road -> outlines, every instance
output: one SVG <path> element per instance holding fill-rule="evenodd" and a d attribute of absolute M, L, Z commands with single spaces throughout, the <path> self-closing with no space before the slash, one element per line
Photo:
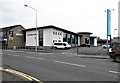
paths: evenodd
<path fill-rule="evenodd" d="M 13 68 L 17 70 L 18 70 L 22 71 L 39 79 L 43 81 L 118 81 L 118 73 L 119 75 L 118 68 L 118 63 L 113 62 L 111 59 L 104 59 L 86 58 L 81 58 L 77 56 L 75 55 L 77 54 L 73 54 L 57 53 L 39 53 L 31 52 L 17 51 L 3 50 L 2 55 L 2 64 L 4 65 L 8 65 Z"/>

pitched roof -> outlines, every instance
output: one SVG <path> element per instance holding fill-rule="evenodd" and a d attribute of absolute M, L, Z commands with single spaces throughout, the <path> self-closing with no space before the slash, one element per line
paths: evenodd
<path fill-rule="evenodd" d="M 45 29 L 52 28 L 66 32 L 71 33 L 77 35 L 78 35 L 78 34 L 71 31 L 66 30 L 52 25 L 47 25 L 49 26 L 37 27 L 37 29 Z M 23 30 L 23 31 L 27 31 L 36 30 L 36 28 L 31 28 L 27 29 Z"/>
<path fill-rule="evenodd" d="M 19 25 L 12 25 L 14 26 L 10 26 L 2 28 L 2 31 L 8 31 L 16 27 L 21 26 L 24 30 L 25 28 L 23 26 Z"/>

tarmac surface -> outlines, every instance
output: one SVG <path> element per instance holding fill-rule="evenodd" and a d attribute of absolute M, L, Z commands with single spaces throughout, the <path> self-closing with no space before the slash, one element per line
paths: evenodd
<path fill-rule="evenodd" d="M 52 53 L 55 54 L 53 53 L 58 54 L 67 54 L 65 55 L 70 54 L 71 56 L 74 55 L 77 57 L 84 58 L 88 58 L 103 59 L 110 59 L 109 55 L 106 53 L 106 49 L 103 49 L 99 47 L 96 47 L 92 48 L 94 47 L 89 48 L 83 47 L 85 48 L 79 48 L 78 51 L 79 49 L 78 53 L 79 51 L 78 55 L 76 50 L 78 49 L 76 48 L 74 48 L 66 50 L 60 50 L 58 49 L 53 51 Z M 16 83 L 16 81 L 20 83 L 26 82 L 24 83 L 28 82 L 26 83 L 32 83 L 26 79 L 22 77 L 8 72 L 2 71 L 2 76 L 3 78 L 2 79 L 3 83 L 7 83 L 12 82 Z M 15 52 L 13 51 L 18 52 L 25 52 L 25 50 L 5 50 L 8 51 L 12 51 Z M 29 50 L 26 52 L 31 52 Z M 39 51 L 38 53 L 40 53 Z"/>

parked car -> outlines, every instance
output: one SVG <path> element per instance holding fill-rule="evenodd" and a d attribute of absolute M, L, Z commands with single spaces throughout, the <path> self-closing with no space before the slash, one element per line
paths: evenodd
<path fill-rule="evenodd" d="M 107 48 L 107 44 L 103 45 L 102 44 L 102 48 L 106 49 Z M 108 48 L 110 48 L 110 45 L 108 43 Z"/>
<path fill-rule="evenodd" d="M 55 48 L 59 48 L 63 49 L 67 48 L 71 48 L 71 44 L 70 46 L 67 42 L 55 42 L 53 46 Z"/>
<path fill-rule="evenodd" d="M 109 54 L 110 58 L 114 59 L 115 61 L 120 62 L 120 43 L 113 43 L 112 46 L 112 48 L 109 48 Z"/>
<path fill-rule="evenodd" d="M 81 44 L 83 45 L 79 45 L 82 47 L 90 47 L 90 44 Z"/>

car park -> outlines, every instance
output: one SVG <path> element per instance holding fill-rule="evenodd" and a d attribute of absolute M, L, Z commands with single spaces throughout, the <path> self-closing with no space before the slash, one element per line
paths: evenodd
<path fill-rule="evenodd" d="M 70 46 L 67 42 L 55 42 L 53 46 L 54 48 L 63 49 L 71 48 L 71 44 Z"/>
<path fill-rule="evenodd" d="M 115 43 L 112 44 L 112 48 L 109 48 L 109 54 L 110 58 L 114 59 L 116 62 L 120 62 L 120 43 L 115 42 Z"/>

